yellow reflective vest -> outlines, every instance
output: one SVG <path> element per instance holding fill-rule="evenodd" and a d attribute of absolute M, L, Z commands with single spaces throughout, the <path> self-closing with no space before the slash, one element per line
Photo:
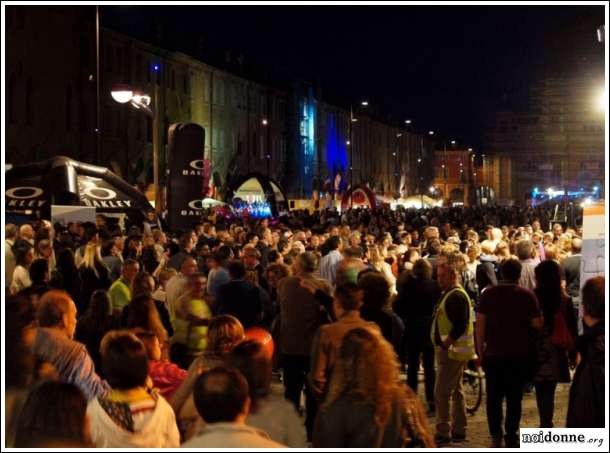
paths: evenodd
<path fill-rule="evenodd" d="M 442 342 L 446 339 L 451 331 L 453 326 L 445 310 L 445 304 L 448 298 L 455 292 L 461 292 L 469 304 L 469 317 L 466 330 L 448 349 L 448 354 L 449 358 L 457 361 L 467 361 L 475 358 L 476 354 L 474 338 L 474 307 L 467 293 L 462 287 L 458 286 L 446 292 L 443 296 L 436 311 L 432 328 L 431 336 L 433 344 L 435 343 L 435 329 L 437 325 L 439 333 Z"/>

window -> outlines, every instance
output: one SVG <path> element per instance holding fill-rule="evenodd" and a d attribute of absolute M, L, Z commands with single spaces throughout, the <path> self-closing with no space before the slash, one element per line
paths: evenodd
<path fill-rule="evenodd" d="M 142 73 L 143 67 L 142 56 L 138 54 L 136 57 L 136 61 L 135 66 L 136 66 L 135 71 L 135 79 L 138 84 L 143 82 Z"/>
<path fill-rule="evenodd" d="M 16 123 L 16 104 L 15 100 L 16 82 L 16 77 L 14 73 L 10 75 L 8 89 L 8 123 L 12 124 Z"/>
<path fill-rule="evenodd" d="M 150 143 L 152 142 L 153 132 L 153 123 L 152 118 L 148 117 L 146 119 L 146 140 L 149 144 Z"/>
<path fill-rule="evenodd" d="M 33 95 L 32 92 L 33 90 L 31 78 L 28 75 L 26 83 L 26 125 L 33 125 L 33 110 L 32 99 Z"/>
<path fill-rule="evenodd" d="M 214 94 L 213 92 L 214 97 L 213 102 L 218 105 L 223 106 L 224 104 L 224 84 L 223 80 L 219 79 L 215 79 L 214 82 Z"/>
<path fill-rule="evenodd" d="M 66 90 L 65 111 L 65 115 L 66 131 L 69 132 L 72 130 L 72 89 L 71 84 L 68 84 Z"/>
<path fill-rule="evenodd" d="M 113 71 L 113 65 L 114 61 L 113 54 L 113 49 L 111 45 L 107 45 L 106 48 L 106 61 L 105 63 L 106 69 L 108 73 L 112 73 Z"/>
<path fill-rule="evenodd" d="M 265 157 L 265 145 L 264 134 L 261 134 L 259 138 L 260 140 L 260 159 L 264 159 Z"/>
<path fill-rule="evenodd" d="M 218 129 L 216 128 L 212 128 L 212 147 L 214 148 L 218 148 Z"/>
<path fill-rule="evenodd" d="M 204 101 L 208 103 L 210 102 L 210 86 L 209 81 L 210 81 L 208 77 L 203 77 L 204 97 Z"/>

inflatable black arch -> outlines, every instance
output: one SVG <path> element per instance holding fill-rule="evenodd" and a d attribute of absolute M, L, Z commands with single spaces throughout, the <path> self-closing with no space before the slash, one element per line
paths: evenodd
<path fill-rule="evenodd" d="M 95 207 L 99 213 L 125 213 L 132 222 L 140 223 L 144 219 L 146 212 L 153 208 L 144 195 L 107 168 L 80 162 L 64 156 L 58 156 L 47 160 L 13 167 L 5 172 L 5 211 L 15 213 L 34 212 L 44 218 L 50 218 L 51 205 L 84 206 Z"/>
<path fill-rule="evenodd" d="M 253 178 L 257 180 L 264 192 L 266 200 L 269 202 L 272 214 L 276 218 L 279 214 L 280 208 L 288 209 L 288 198 L 285 192 L 279 183 L 273 179 L 266 176 L 258 172 L 253 172 L 235 178 L 229 185 L 225 197 L 225 202 L 231 205 L 234 195 L 245 182 Z M 284 199 L 283 201 L 278 201 L 273 188 L 272 183 L 277 187 Z M 281 206 L 283 202 L 285 206 Z"/>

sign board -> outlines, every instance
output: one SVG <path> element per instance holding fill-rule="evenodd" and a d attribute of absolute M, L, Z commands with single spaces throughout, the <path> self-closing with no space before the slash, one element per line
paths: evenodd
<path fill-rule="evenodd" d="M 583 236 L 580 283 L 582 288 L 588 279 L 596 276 L 605 275 L 605 236 L 606 232 L 605 227 L 605 207 L 603 201 L 589 206 L 585 206 L 583 214 Z"/>
<path fill-rule="evenodd" d="M 89 222 L 96 223 L 96 208 L 84 206 L 74 206 L 52 205 L 51 208 L 51 219 L 53 224 L 58 223 L 65 225 L 71 222 Z"/>

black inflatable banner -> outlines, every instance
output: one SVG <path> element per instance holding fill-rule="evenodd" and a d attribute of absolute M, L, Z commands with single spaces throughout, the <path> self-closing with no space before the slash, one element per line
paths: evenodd
<path fill-rule="evenodd" d="M 141 223 L 147 211 L 153 208 L 144 195 L 115 174 L 106 168 L 80 162 L 64 156 L 59 156 L 51 159 L 26 165 L 16 166 L 5 172 L 5 204 L 7 212 L 33 214 L 45 218 L 50 218 L 51 205 L 86 206 L 95 207 L 99 213 L 125 213 L 135 223 Z"/>
<path fill-rule="evenodd" d="M 202 208 L 201 204 L 205 195 L 203 186 L 207 171 L 209 179 L 209 165 L 207 169 L 204 160 L 205 132 L 201 126 L 193 123 L 176 123 L 169 128 L 169 149 L 167 166 L 168 170 L 167 181 L 167 203 L 168 213 L 167 220 L 172 230 L 185 229 L 191 228 L 195 224 L 200 221 Z"/>

